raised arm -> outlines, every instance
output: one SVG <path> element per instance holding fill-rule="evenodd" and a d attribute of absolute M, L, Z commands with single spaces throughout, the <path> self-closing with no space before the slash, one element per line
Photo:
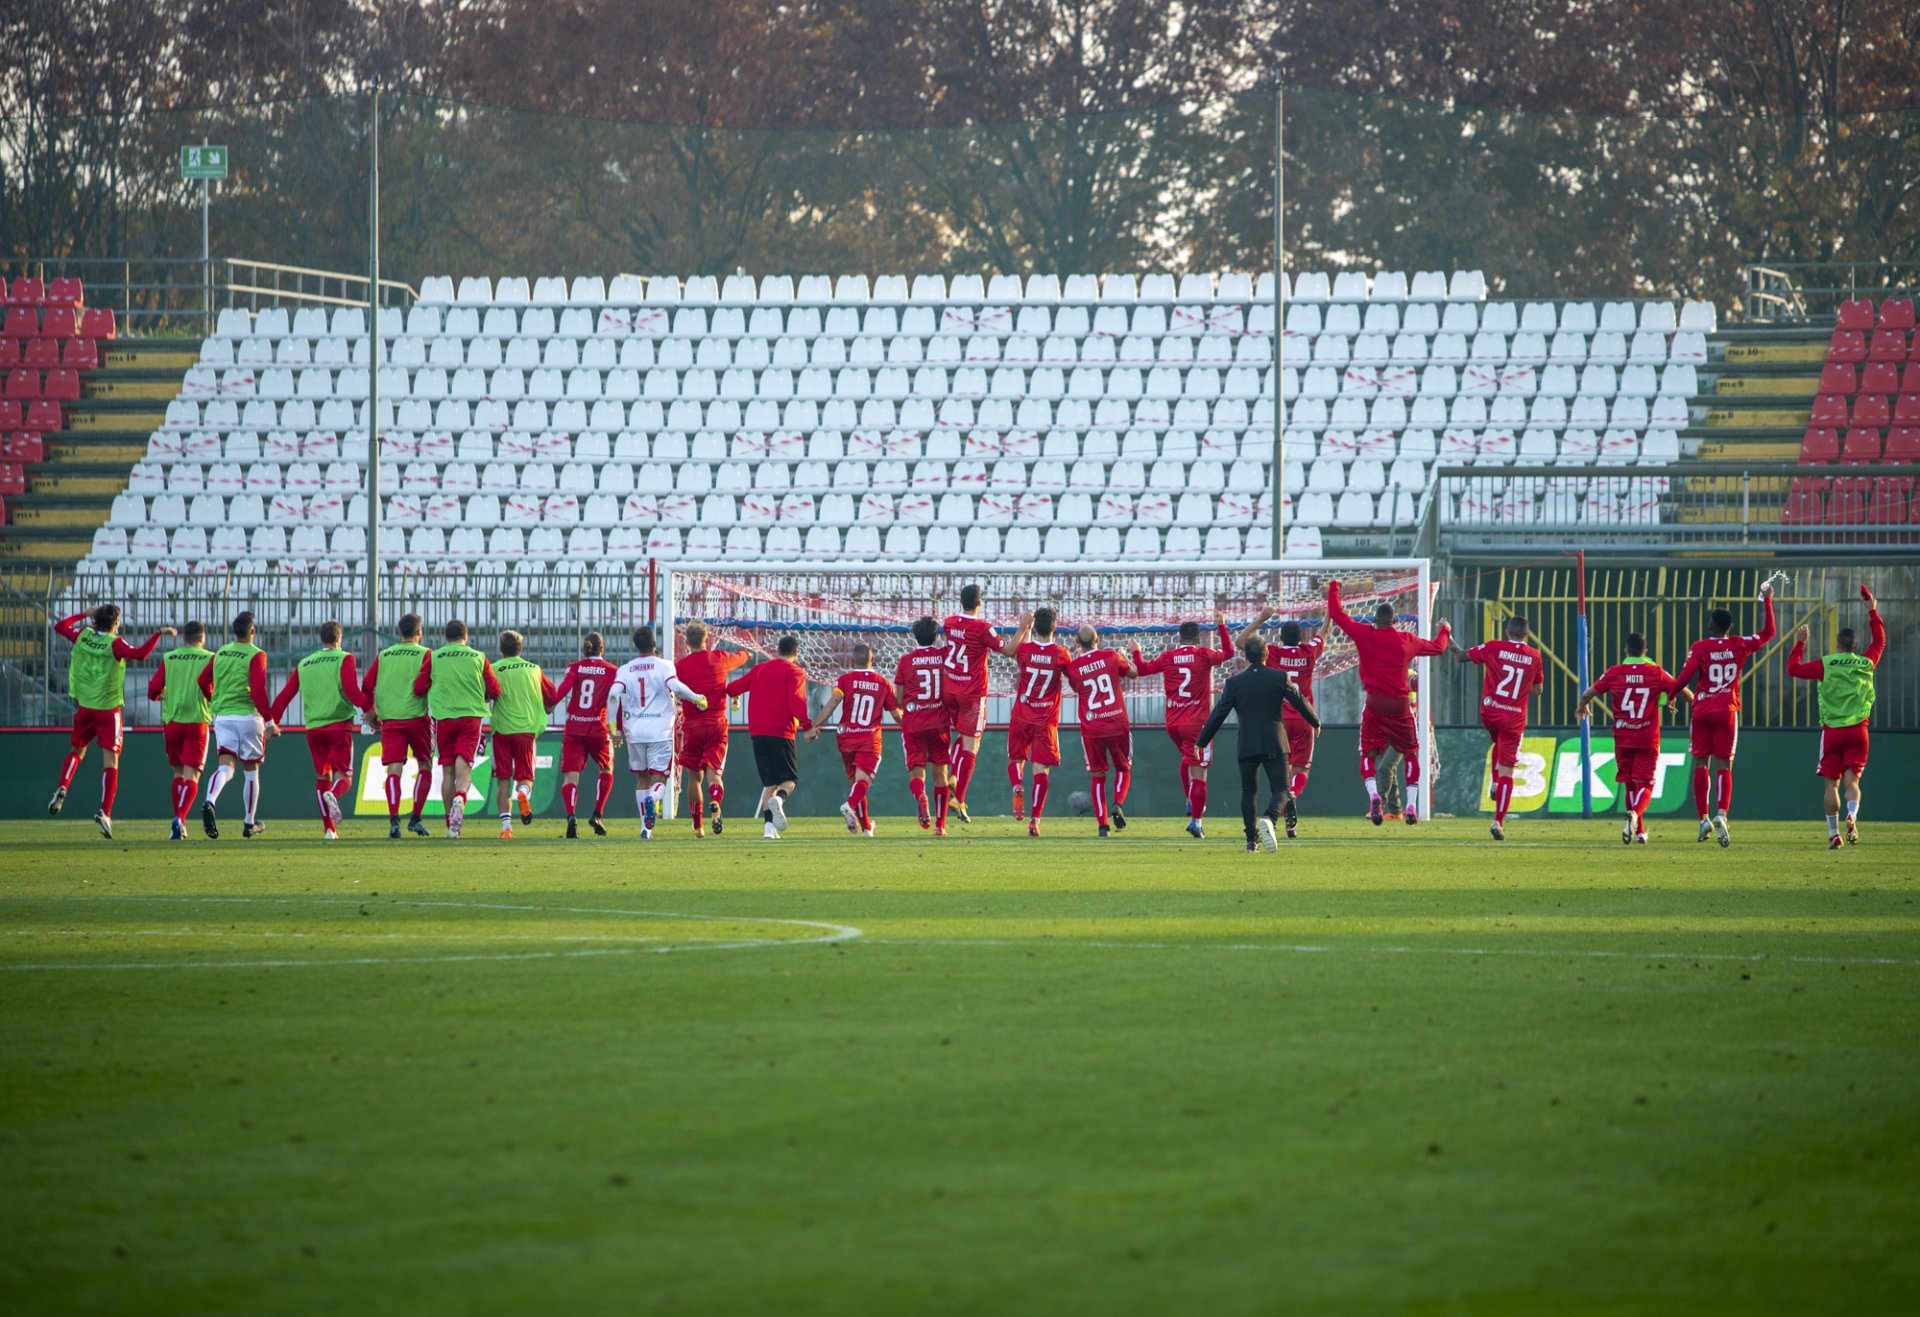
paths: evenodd
<path fill-rule="evenodd" d="M 53 626 L 57 634 L 70 643 L 76 642 L 81 630 L 81 625 L 90 615 L 90 611 L 84 611 L 55 622 Z"/>
<path fill-rule="evenodd" d="M 133 646 L 121 637 L 115 636 L 113 646 L 113 654 L 116 659 L 134 661 L 144 660 L 152 653 L 162 635 L 175 635 L 175 628 L 167 627 L 156 631 L 139 646 Z"/>
<path fill-rule="evenodd" d="M 1870 637 L 1869 644 L 1865 652 L 1865 656 L 1871 664 L 1876 666 L 1884 654 L 1886 646 L 1886 632 L 1882 618 L 1877 606 L 1877 601 L 1867 587 L 1863 585 L 1860 590 L 1862 596 L 1869 606 L 1868 616 Z"/>
<path fill-rule="evenodd" d="M 1328 581 L 1327 604 L 1329 619 L 1340 629 L 1351 637 L 1357 637 L 1362 629 L 1345 610 L 1342 601 L 1339 579 L 1335 578 Z"/>
<path fill-rule="evenodd" d="M 1758 645 L 1764 645 L 1775 637 L 1776 631 L 1775 609 L 1770 585 L 1763 588 L 1761 599 L 1763 606 L 1763 623 L 1760 631 L 1755 638 Z"/>
<path fill-rule="evenodd" d="M 1417 636 L 1412 636 L 1411 656 L 1434 656 L 1444 653 L 1449 647 L 1451 640 L 1450 624 L 1443 620 L 1431 639 L 1423 639 Z"/>
<path fill-rule="evenodd" d="M 1806 680 L 1822 680 L 1825 674 L 1823 660 L 1816 658 L 1809 661 L 1804 659 L 1804 650 L 1810 635 L 1809 628 L 1804 624 L 1796 628 L 1786 661 L 1786 671 L 1790 677 Z"/>
<path fill-rule="evenodd" d="M 1143 658 L 1136 639 L 1132 644 L 1131 651 L 1132 657 L 1131 664 L 1137 675 L 1144 676 L 1162 672 L 1172 665 L 1168 651 L 1163 651 L 1151 658 Z"/>
<path fill-rule="evenodd" d="M 1244 644 L 1248 638 L 1258 633 L 1262 626 L 1275 615 L 1275 610 L 1270 606 L 1263 606 L 1257 616 L 1245 628 L 1232 638 L 1232 648 L 1237 649 Z"/>
<path fill-rule="evenodd" d="M 1027 643 L 1030 639 L 1033 626 L 1034 616 L 1033 610 L 1028 610 L 1021 618 L 1010 644 L 1011 649 L 1016 653 L 1021 645 Z"/>
<path fill-rule="evenodd" d="M 1216 630 L 1220 646 L 1213 652 L 1213 661 L 1216 666 L 1230 661 L 1234 657 L 1235 644 L 1221 612 L 1216 609 L 1215 616 Z"/>

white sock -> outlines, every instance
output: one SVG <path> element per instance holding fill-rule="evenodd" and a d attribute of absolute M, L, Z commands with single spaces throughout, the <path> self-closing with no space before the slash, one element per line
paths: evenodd
<path fill-rule="evenodd" d="M 530 780 L 525 782 L 514 782 L 514 790 L 516 794 L 526 794 L 530 797 L 532 784 Z"/>
<path fill-rule="evenodd" d="M 652 788 L 652 794 L 655 801 L 656 815 L 663 816 L 665 803 L 667 798 L 667 787 L 665 782 L 658 782 Z"/>
<path fill-rule="evenodd" d="M 242 771 L 243 783 L 243 797 L 245 809 L 244 821 L 250 824 L 257 822 L 256 813 L 259 791 L 259 769 L 246 769 Z"/>
<path fill-rule="evenodd" d="M 463 821 L 465 804 L 464 796 L 457 796 L 447 805 L 447 815 L 450 825 L 457 828 Z"/>
<path fill-rule="evenodd" d="M 1829 814 L 1825 816 L 1830 836 L 1837 836 L 1839 833 L 1839 816 L 1834 814 Z"/>
<path fill-rule="evenodd" d="M 1365 787 L 1370 798 L 1376 798 L 1380 795 L 1376 777 L 1369 775 L 1364 780 Z"/>
<path fill-rule="evenodd" d="M 234 775 L 233 767 L 222 763 L 214 771 L 208 783 L 206 795 L 209 803 L 217 802 L 218 798 L 225 786 Z"/>
<path fill-rule="evenodd" d="M 1856 820 L 1860 802 L 1856 799 L 1854 800 L 1849 800 L 1845 802 L 1845 813 L 1848 820 Z"/>

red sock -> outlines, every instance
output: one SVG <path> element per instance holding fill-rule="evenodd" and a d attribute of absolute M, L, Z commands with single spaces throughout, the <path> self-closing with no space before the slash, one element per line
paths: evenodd
<path fill-rule="evenodd" d="M 1373 756 L 1363 752 L 1360 757 L 1360 774 L 1363 779 L 1375 777 L 1375 760 Z"/>
<path fill-rule="evenodd" d="M 1103 775 L 1092 779 L 1092 787 L 1091 791 L 1096 821 L 1101 826 L 1109 826 L 1109 817 L 1107 801 L 1106 779 Z"/>
<path fill-rule="evenodd" d="M 926 785 L 923 778 L 909 778 L 909 785 L 910 792 L 918 804 L 923 807 L 927 805 L 928 797 Z"/>
<path fill-rule="evenodd" d="M 331 783 L 325 779 L 318 779 L 316 789 L 319 813 L 324 825 L 330 826 L 332 821 L 332 815 L 329 808 L 329 802 L 334 798 Z"/>
<path fill-rule="evenodd" d="M 1202 779 L 1191 779 L 1189 783 L 1188 798 L 1190 817 L 1196 821 L 1204 816 L 1207 798 L 1207 782 Z"/>
<path fill-rule="evenodd" d="M 576 815 L 578 796 L 578 788 L 576 784 L 567 784 L 563 783 L 560 789 L 560 795 L 564 811 L 568 816 Z M 698 817 L 697 811 L 695 817 L 697 823 Z"/>
<path fill-rule="evenodd" d="M 172 785 L 173 809 L 175 819 L 183 823 L 196 793 L 196 785 L 191 779 L 175 778 Z"/>
<path fill-rule="evenodd" d="M 342 774 L 335 779 L 330 790 L 336 799 L 343 800 L 350 794 L 352 783 L 351 774 Z"/>
<path fill-rule="evenodd" d="M 1405 756 L 1404 761 L 1405 772 L 1404 779 L 1406 785 L 1409 789 L 1419 783 L 1421 772 L 1421 757 L 1416 744 L 1414 752 Z"/>
<path fill-rule="evenodd" d="M 597 784 L 594 809 L 596 815 L 603 815 L 613 787 L 614 779 L 612 772 L 601 772 Z"/>
<path fill-rule="evenodd" d="M 690 809 L 692 826 L 696 829 L 703 828 L 703 808 L 704 804 L 697 789 L 690 794 Z"/>
<path fill-rule="evenodd" d="M 103 768 L 102 773 L 101 802 L 100 809 L 103 814 L 111 815 L 117 791 L 119 772 L 118 768 Z"/>
<path fill-rule="evenodd" d="M 1190 800 L 1192 781 L 1189 768 L 1183 760 L 1179 768 L 1182 798 Z"/>
<path fill-rule="evenodd" d="M 1290 794 L 1297 799 L 1303 795 L 1308 781 L 1308 774 L 1304 772 L 1295 772 L 1291 778 L 1289 786 Z"/>
<path fill-rule="evenodd" d="M 1730 812 L 1730 808 L 1732 793 L 1732 779 L 1731 768 L 1718 771 L 1717 809 L 1719 814 L 1724 816 Z"/>
<path fill-rule="evenodd" d="M 870 784 L 867 779 L 858 779 L 853 783 L 848 796 L 848 804 L 853 807 L 857 816 L 864 812 Z"/>
<path fill-rule="evenodd" d="M 1693 772 L 1693 793 L 1698 817 L 1704 819 L 1709 815 L 1709 768 L 1703 763 L 1696 763 Z"/>
<path fill-rule="evenodd" d="M 1115 774 L 1113 800 L 1116 805 L 1124 805 L 1130 788 L 1131 774 L 1130 769 L 1117 769 Z"/>
<path fill-rule="evenodd" d="M 1023 772 L 1021 762 L 1011 761 L 1007 765 L 1007 773 L 1010 785 L 1015 792 L 1021 790 L 1023 786 Z"/>
<path fill-rule="evenodd" d="M 725 793 L 723 782 L 716 780 L 708 787 L 708 799 L 713 813 L 720 813 Z"/>
<path fill-rule="evenodd" d="M 416 818 L 422 814 L 433 785 L 433 775 L 430 769 L 423 766 L 419 771 L 413 795 L 412 812 Z"/>
<path fill-rule="evenodd" d="M 1043 812 L 1050 784 L 1050 774 L 1037 772 L 1033 780 L 1031 810 L 1031 817 L 1037 820 Z"/>
<path fill-rule="evenodd" d="M 77 752 L 70 752 L 63 762 L 58 785 L 63 789 L 70 787 L 73 778 L 81 761 L 81 754 Z"/>
<path fill-rule="evenodd" d="M 934 788 L 934 810 L 936 826 L 944 828 L 948 811 L 950 792 L 948 786 L 942 785 Z"/>
<path fill-rule="evenodd" d="M 1493 797 L 1495 805 L 1495 822 L 1504 823 L 1508 813 L 1515 783 L 1512 777 L 1503 775 L 1494 779 Z"/>
<path fill-rule="evenodd" d="M 400 776 L 396 774 L 390 774 L 385 777 L 384 791 L 389 810 L 390 819 L 397 820 L 399 815 L 402 792 Z"/>
<path fill-rule="evenodd" d="M 965 801 L 977 762 L 977 756 L 974 752 L 956 747 L 954 754 L 955 780 L 953 794 L 956 799 Z"/>

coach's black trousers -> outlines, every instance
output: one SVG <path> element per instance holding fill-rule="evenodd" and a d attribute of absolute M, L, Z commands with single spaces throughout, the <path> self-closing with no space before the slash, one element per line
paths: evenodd
<path fill-rule="evenodd" d="M 1246 839 L 1249 843 L 1257 840 L 1255 805 L 1259 774 L 1264 768 L 1269 788 L 1269 801 L 1265 814 L 1271 820 L 1277 822 L 1281 817 L 1290 779 L 1289 760 L 1284 752 L 1271 757 L 1238 759 L 1241 779 L 1241 810 Z"/>

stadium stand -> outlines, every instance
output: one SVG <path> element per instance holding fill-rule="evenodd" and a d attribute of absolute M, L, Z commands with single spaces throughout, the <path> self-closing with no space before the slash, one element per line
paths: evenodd
<path fill-rule="evenodd" d="M 1920 523 L 1920 502 L 1914 499 L 1915 477 L 1904 469 L 1920 461 L 1920 334 L 1915 334 L 1915 300 L 1904 296 L 1875 301 L 1855 297 L 1840 304 L 1799 449 L 1800 464 L 1879 468 L 1857 476 L 1807 476 L 1794 479 L 1781 523 L 1794 527 L 1886 527 Z"/>
<path fill-rule="evenodd" d="M 425 279 L 416 305 L 380 315 L 381 364 L 375 365 L 361 309 L 224 309 L 86 554 L 90 570 L 345 572 L 363 571 L 368 372 L 380 371 L 384 553 L 402 571 L 544 572 L 548 564 L 753 555 L 822 558 L 1230 558 L 1263 550 L 1270 509 L 1274 330 L 1285 334 L 1287 553 L 1310 557 L 1330 543 L 1377 550 L 1411 534 L 1435 467 L 1552 464 L 1568 470 L 1549 500 L 1536 480 L 1460 495 L 1459 518 L 1534 518 L 1561 506 L 1575 521 L 1607 521 L 1661 495 L 1660 467 L 1678 458 L 1715 314 L 1704 302 L 1490 302 L 1479 271 L 1299 274 L 1276 326 L 1271 275 L 883 276 Z"/>

